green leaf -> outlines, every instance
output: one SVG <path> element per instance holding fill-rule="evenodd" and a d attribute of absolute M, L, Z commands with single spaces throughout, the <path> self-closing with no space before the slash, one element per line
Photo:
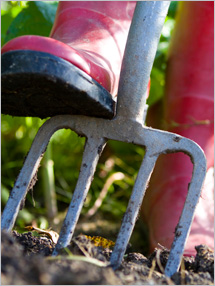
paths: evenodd
<path fill-rule="evenodd" d="M 6 34 L 5 38 L 5 42 L 6 42 L 16 37 L 24 35 L 32 35 L 49 36 L 55 17 L 56 12 L 57 8 L 57 2 L 51 2 L 33 1 L 28 3 L 28 6 L 21 11 L 18 15 L 12 22 Z"/>
<path fill-rule="evenodd" d="M 7 204 L 6 203 L 9 197 L 9 191 L 2 183 L 1 185 L 1 201 L 3 204 Z"/>
<path fill-rule="evenodd" d="M 147 100 L 147 104 L 150 106 L 154 104 L 163 97 L 164 92 L 165 76 L 164 72 L 162 70 L 155 67 L 152 69 L 151 76 L 151 81 L 150 92 L 149 96 Z"/>
<path fill-rule="evenodd" d="M 5 2 L 5 0 L 2 4 L 1 11 L 1 45 L 3 45 L 5 41 L 5 38 L 8 28 L 16 16 L 20 13 L 23 8 L 20 6 L 13 7 L 10 3 L 11 2 Z M 20 2 L 22 2 L 21 0 Z"/>
<path fill-rule="evenodd" d="M 178 3 L 180 1 L 171 1 L 170 6 L 168 12 L 168 16 L 172 18 L 176 18 L 175 17 L 177 11 Z"/>

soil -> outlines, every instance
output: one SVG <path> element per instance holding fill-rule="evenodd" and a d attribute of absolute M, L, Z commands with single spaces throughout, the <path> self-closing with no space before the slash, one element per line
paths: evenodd
<path fill-rule="evenodd" d="M 195 257 L 183 257 L 183 262 L 180 270 L 176 273 L 170 279 L 163 274 L 163 270 L 167 261 L 169 253 L 168 249 L 157 249 L 147 258 L 142 253 L 128 252 L 124 257 L 122 265 L 119 269 L 114 271 L 108 264 L 112 250 L 111 248 L 104 248 L 96 245 L 84 235 L 79 235 L 74 238 L 68 248 L 61 253 L 61 255 L 53 258 L 51 255 L 55 245 L 49 237 L 43 236 L 34 236 L 32 232 L 20 233 L 13 231 L 11 234 L 2 232 L 2 242 L 1 246 L 2 250 L 2 270 L 1 281 L 2 285 L 176 285 L 214 285 L 214 252 L 205 245 L 200 245 L 196 247 L 197 253 Z"/>

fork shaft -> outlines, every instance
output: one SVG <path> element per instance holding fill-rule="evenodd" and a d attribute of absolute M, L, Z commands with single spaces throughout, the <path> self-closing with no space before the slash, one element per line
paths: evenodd
<path fill-rule="evenodd" d="M 121 71 L 120 78 L 117 102 L 117 117 L 123 117 L 131 119 L 135 121 L 143 122 L 146 99 L 146 93 L 149 79 L 158 44 L 161 32 L 166 16 L 170 2 L 171 1 L 138 1 L 135 10 L 130 29 L 125 50 Z"/>

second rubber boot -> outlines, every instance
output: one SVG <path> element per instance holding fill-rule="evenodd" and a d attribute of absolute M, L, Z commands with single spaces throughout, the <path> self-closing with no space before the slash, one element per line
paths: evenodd
<path fill-rule="evenodd" d="M 114 98 L 117 92 L 121 64 L 128 33 L 136 2 L 118 1 L 86 1 L 60 1 L 58 7 L 55 20 L 50 37 L 34 36 L 21 36 L 10 41 L 2 47 L 2 113 L 18 116 L 37 116 L 42 118 L 59 114 L 81 114 L 85 115 L 112 118 L 114 114 Z M 17 99 L 20 103 L 17 109 Z"/>
<path fill-rule="evenodd" d="M 207 160 L 207 173 L 202 193 L 195 214 L 190 233 L 185 249 L 185 254 L 190 255 L 196 255 L 195 246 L 202 244 L 206 244 L 212 248 L 214 247 L 214 176 L 213 172 L 214 158 L 214 43 L 214 3 L 201 1 L 199 2 L 181 2 L 179 8 L 174 32 L 169 52 L 166 83 L 165 106 L 165 119 L 168 131 L 177 133 L 193 140 L 201 146 L 205 153 Z M 142 212 L 149 228 L 150 236 L 151 250 L 158 246 L 158 243 L 170 249 L 174 236 L 175 228 L 179 220 L 185 200 L 192 173 L 193 166 L 189 157 L 183 153 L 162 155 L 157 164 L 143 202 Z"/>

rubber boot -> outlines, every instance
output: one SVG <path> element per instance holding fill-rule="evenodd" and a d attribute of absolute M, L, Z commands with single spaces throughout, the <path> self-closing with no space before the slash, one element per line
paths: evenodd
<path fill-rule="evenodd" d="M 213 172 L 214 158 L 214 21 L 214 3 L 201 1 L 199 2 L 185 2 L 180 3 L 174 32 L 169 50 L 164 108 L 164 120 L 168 131 L 176 133 L 193 140 L 201 146 L 205 153 L 207 160 L 207 175 L 192 225 L 191 231 L 185 249 L 185 255 L 196 255 L 195 246 L 201 244 L 205 244 L 214 249 L 214 176 Z M 185 200 L 188 188 L 188 185 L 191 180 L 193 165 L 189 157 L 182 153 L 174 154 L 162 155 L 156 165 L 150 184 L 143 202 L 142 211 L 145 220 L 149 227 L 151 251 L 160 244 L 168 248 L 170 248 L 173 241 L 175 228 L 179 220 Z"/>
<path fill-rule="evenodd" d="M 42 118 L 59 114 L 82 114 L 110 118 L 114 116 L 114 98 L 117 93 L 121 64 L 128 33 L 136 2 L 118 1 L 60 1 L 58 7 L 55 20 L 50 37 L 34 36 L 22 36 L 14 39 L 5 44 L 2 49 L 2 85 L 2 113 L 20 116 L 38 116 Z M 19 110 L 15 102 L 17 92 L 19 96 Z"/>

